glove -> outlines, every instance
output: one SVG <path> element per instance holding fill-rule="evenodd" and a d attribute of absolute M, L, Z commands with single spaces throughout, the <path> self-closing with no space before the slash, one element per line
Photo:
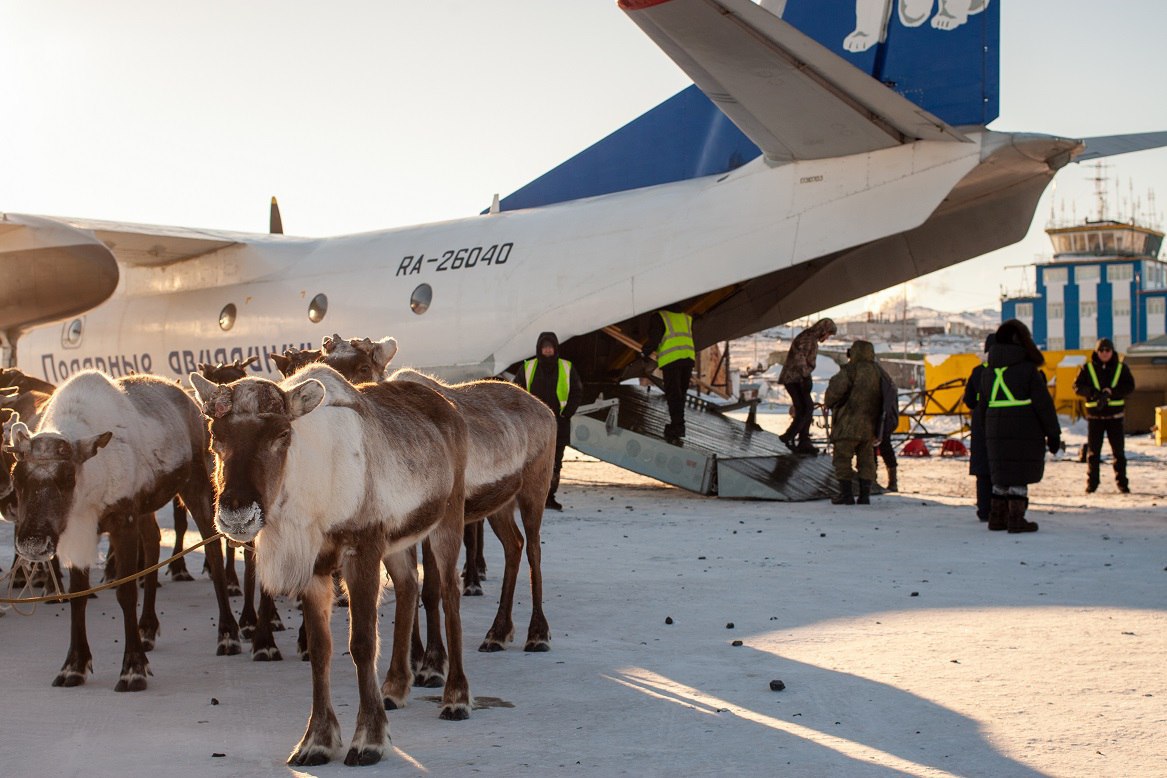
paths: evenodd
<path fill-rule="evenodd" d="M 1059 436 L 1052 436 L 1047 439 L 1047 446 L 1050 453 L 1055 455 L 1061 448 L 1062 444 Z"/>
<path fill-rule="evenodd" d="M 646 360 L 650 359 L 651 353 L 648 349 L 642 349 L 640 353 L 641 357 Z"/>

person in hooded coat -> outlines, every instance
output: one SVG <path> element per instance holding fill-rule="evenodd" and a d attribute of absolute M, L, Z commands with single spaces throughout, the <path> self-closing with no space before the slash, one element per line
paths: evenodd
<path fill-rule="evenodd" d="M 537 339 L 536 358 L 524 361 L 515 379 L 515 383 L 541 400 L 554 412 L 557 418 L 557 429 L 555 459 L 553 475 L 545 505 L 548 509 L 563 510 L 555 496 L 559 485 L 564 451 L 570 440 L 570 420 L 581 403 L 583 391 L 582 380 L 570 361 L 559 357 L 559 341 L 554 332 L 542 332 Z"/>
<path fill-rule="evenodd" d="M 981 387 L 982 373 L 987 367 L 987 355 L 996 341 L 996 334 L 989 334 L 986 338 L 984 347 L 985 355 L 981 363 L 975 366 L 966 381 L 963 402 L 971 411 L 970 426 L 970 449 L 969 472 L 976 480 L 976 514 L 979 520 L 987 522 L 991 511 L 992 484 L 985 433 L 984 409 L 979 402 Z"/>
<path fill-rule="evenodd" d="M 1083 398 L 1088 427 L 1087 450 L 1088 475 L 1086 493 L 1093 493 L 1099 486 L 1102 440 L 1105 435 L 1110 445 L 1117 488 L 1121 493 L 1130 493 L 1125 454 L 1124 423 L 1125 398 L 1135 390 L 1135 384 L 1131 372 L 1125 365 L 1110 339 L 1104 338 L 1098 340 L 1089 360 L 1080 369 L 1074 384 L 1075 393 Z"/>
<path fill-rule="evenodd" d="M 839 486 L 839 494 L 831 500 L 835 504 L 869 504 L 870 488 L 875 476 L 875 444 L 883 410 L 882 375 L 874 360 L 874 347 L 870 342 L 857 339 L 848 350 L 849 360 L 829 382 L 824 398 L 824 404 L 832 410 L 831 440 L 834 445 L 833 463 Z M 858 459 L 858 501 L 854 499 L 853 483 L 856 473 L 852 466 L 852 459 Z"/>
<path fill-rule="evenodd" d="M 881 387 L 882 409 L 877 432 L 876 452 L 883 461 L 888 473 L 888 481 L 885 492 L 898 492 L 898 481 L 897 476 L 898 466 L 894 445 L 890 439 L 899 424 L 898 390 L 892 377 L 880 363 L 876 362 L 881 374 Z M 878 469 L 878 459 L 876 465 Z"/>
<path fill-rule="evenodd" d="M 1046 450 L 1055 454 L 1061 447 L 1060 427 L 1045 375 L 1040 368 L 1044 361 L 1026 324 L 1013 318 L 1003 323 L 996 332 L 996 342 L 989 350 L 986 369 L 981 374 L 979 406 L 984 410 L 986 442 L 992 483 L 992 494 L 988 524 L 990 530 L 1007 530 L 1011 533 L 1036 532 L 1039 525 L 1024 518 L 1028 503 L 1027 485 L 1040 482 L 1043 476 Z"/>
<path fill-rule="evenodd" d="M 778 379 L 791 398 L 793 418 L 786 432 L 779 436 L 786 446 L 797 453 L 816 453 L 809 435 L 813 417 L 814 406 L 811 394 L 813 386 L 813 373 L 816 367 L 818 346 L 837 332 L 837 327 L 831 318 L 823 318 L 801 332 L 793 339 Z"/>

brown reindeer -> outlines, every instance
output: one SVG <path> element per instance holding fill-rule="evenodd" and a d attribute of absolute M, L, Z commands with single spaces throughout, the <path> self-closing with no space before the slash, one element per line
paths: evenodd
<path fill-rule="evenodd" d="M 80 592 L 89 587 L 89 569 L 97 560 L 98 533 L 108 533 L 121 578 L 140 569 L 138 547 L 158 552 L 157 522 L 143 520 L 179 493 L 204 535 L 209 536 L 212 526 L 207 429 L 194 402 L 174 383 L 154 376 L 132 375 L 115 380 L 97 371 L 82 371 L 65 382 L 44 406 L 35 435 L 21 421 L 11 426 L 11 446 L 17 461 L 12 472 L 16 498 L 16 550 L 26 559 L 43 562 L 57 553 L 69 568 L 70 593 Z M 132 580 L 117 588 L 117 598 L 123 612 L 125 649 L 117 691 L 137 691 L 145 688 L 148 666 L 136 612 L 137 586 Z M 67 658 L 53 686 L 82 685 L 93 666 L 85 628 L 86 596 L 71 599 L 71 639 Z M 221 550 L 212 543 L 206 553 L 220 609 L 218 655 L 239 652 L 238 631 L 225 591 Z"/>
<path fill-rule="evenodd" d="M 436 392 L 417 384 L 366 384 L 356 388 L 327 365 L 312 365 L 279 384 L 252 376 L 219 388 L 196 373 L 190 378 L 209 418 L 216 459 L 217 527 L 242 543 L 254 540 L 260 581 L 270 592 L 302 595 L 313 682 L 313 701 L 306 732 L 287 760 L 294 765 L 316 765 L 338 756 L 343 745 L 330 697 L 332 570 L 340 568 L 348 589 L 350 621 L 349 651 L 356 669 L 360 701 L 354 735 L 345 764 L 373 764 L 381 759 L 389 745 L 388 722 L 376 679 L 377 609 L 382 558 L 388 559 L 397 596 L 393 659 L 408 689 L 408 637 L 417 602 L 416 566 L 411 567 L 403 550 L 428 537 L 435 554 L 451 655 L 440 717 L 461 720 L 469 715 L 471 699 L 461 660 L 460 590 L 456 580 L 463 517 L 466 427 L 456 408 Z"/>
<path fill-rule="evenodd" d="M 542 587 L 540 534 L 542 515 L 553 469 L 556 428 L 554 416 L 541 401 L 509 382 L 485 380 L 449 385 L 411 369 L 397 370 L 389 380 L 420 383 L 443 395 L 457 406 L 467 424 L 469 452 L 467 460 L 465 521 L 469 526 L 486 518 L 504 547 L 505 569 L 497 616 L 478 650 L 499 651 L 513 639 L 513 600 L 525 535 L 528 562 L 531 570 L 532 612 L 524 651 L 547 651 L 550 647 L 549 629 L 542 607 Z M 369 338 L 344 340 L 337 335 L 323 340 L 324 362 L 351 380 L 380 378 L 398 349 L 392 337 L 374 343 Z M 427 565 L 422 594 L 427 614 L 427 641 L 423 649 L 414 631 L 415 684 L 436 687 L 442 684 L 446 659 L 439 627 L 437 593 Z M 467 544 L 466 587 L 477 587 L 479 567 L 473 563 L 474 549 Z M 521 534 L 513 516 L 517 502 L 525 530 Z M 394 686 L 393 679 L 386 677 L 386 690 Z M 395 703 L 387 693 L 386 705 Z M 423 545 L 423 566 L 428 556 Z"/>

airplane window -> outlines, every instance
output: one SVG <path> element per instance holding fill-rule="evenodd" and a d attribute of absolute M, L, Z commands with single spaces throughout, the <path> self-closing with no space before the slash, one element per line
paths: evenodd
<path fill-rule="evenodd" d="M 432 301 L 432 289 L 430 285 L 423 283 L 416 288 L 413 292 L 410 299 L 410 306 L 412 311 L 416 314 L 420 315 L 425 313 L 428 309 Z"/>
<path fill-rule="evenodd" d="M 80 344 L 83 330 L 83 324 L 81 319 L 74 319 L 66 325 L 62 333 L 62 346 L 66 348 L 72 348 L 76 347 Z"/>
<path fill-rule="evenodd" d="M 319 323 L 326 316 L 328 305 L 328 301 L 326 295 L 322 293 L 316 295 L 312 300 L 309 307 L 309 319 L 314 323 Z"/>
<path fill-rule="evenodd" d="M 235 304 L 229 302 L 221 311 L 219 317 L 219 325 L 222 330 L 227 331 L 231 329 L 235 322 L 237 311 Z"/>

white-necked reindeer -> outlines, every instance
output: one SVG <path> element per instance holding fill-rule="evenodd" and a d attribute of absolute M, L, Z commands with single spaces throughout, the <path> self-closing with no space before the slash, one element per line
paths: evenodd
<path fill-rule="evenodd" d="M 35 435 L 20 421 L 11 427 L 11 448 L 17 460 L 12 472 L 16 496 L 16 551 L 30 561 L 45 561 L 57 553 L 70 570 L 70 592 L 79 592 L 89 587 L 89 568 L 96 563 L 98 533 L 108 532 L 121 577 L 140 570 L 138 547 L 158 549 L 157 525 L 151 514 L 179 494 L 205 537 L 212 533 L 212 522 L 207 427 L 195 404 L 176 383 L 152 376 L 137 375 L 114 379 L 95 371 L 82 371 L 63 383 L 43 408 Z M 136 611 L 137 587 L 132 580 L 116 589 L 124 617 L 125 651 L 117 691 L 144 690 L 149 667 L 140 636 Z M 92 663 L 85 628 L 86 596 L 71 600 L 71 640 L 67 658 L 53 686 L 74 686 L 84 683 Z M 226 595 L 221 551 L 212 543 L 206 553 L 219 605 L 218 655 L 239 653 L 238 627 Z"/>
<path fill-rule="evenodd" d="M 506 381 L 482 380 L 450 385 L 408 368 L 396 371 L 388 380 L 420 383 L 442 394 L 457 406 L 468 426 L 465 521 L 469 524 L 487 519 L 504 548 L 505 568 L 498 612 L 478 651 L 499 651 L 513 639 L 513 600 L 525 537 L 531 578 L 532 612 L 524 651 L 549 651 L 551 634 L 542 607 L 541 549 L 540 540 L 541 520 L 553 470 L 556 433 L 555 415 L 538 398 Z M 390 337 L 374 343 L 369 338 L 344 340 L 337 334 L 322 341 L 323 361 L 354 382 L 380 380 L 397 350 L 396 340 Z M 422 588 L 427 617 L 427 641 L 415 672 L 418 685 L 441 686 L 446 658 L 437 618 L 437 589 L 429 585 L 428 574 Z M 467 545 L 467 587 L 477 585 L 478 578 L 473 549 Z M 517 502 L 524 530 L 520 532 L 513 516 Z M 394 686 L 393 679 L 386 678 L 386 690 Z"/>
<path fill-rule="evenodd" d="M 216 455 L 217 526 L 234 540 L 255 542 L 260 584 L 272 593 L 301 594 L 313 680 L 313 701 L 306 732 L 287 760 L 293 765 L 319 765 L 340 754 L 343 744 L 330 697 L 332 570 L 340 568 L 348 590 L 350 618 L 349 650 L 357 673 L 360 700 L 354 735 L 345 764 L 373 764 L 381 759 L 389 745 L 388 722 L 377 682 L 379 572 L 383 557 L 388 559 L 397 596 L 395 642 L 407 641 L 417 602 L 416 567 L 404 563 L 407 555 L 396 552 L 428 537 L 436 555 L 451 656 L 440 717 L 459 720 L 468 717 L 472 701 L 461 658 L 460 588 L 456 577 L 463 521 L 466 426 L 456 408 L 438 393 L 417 384 L 367 384 L 356 388 L 327 365 L 311 365 L 280 384 L 251 377 L 220 387 L 193 373 L 190 379 L 211 421 L 212 448 Z M 394 648 L 394 660 L 406 662 L 397 672 L 409 683 L 408 650 Z"/>

